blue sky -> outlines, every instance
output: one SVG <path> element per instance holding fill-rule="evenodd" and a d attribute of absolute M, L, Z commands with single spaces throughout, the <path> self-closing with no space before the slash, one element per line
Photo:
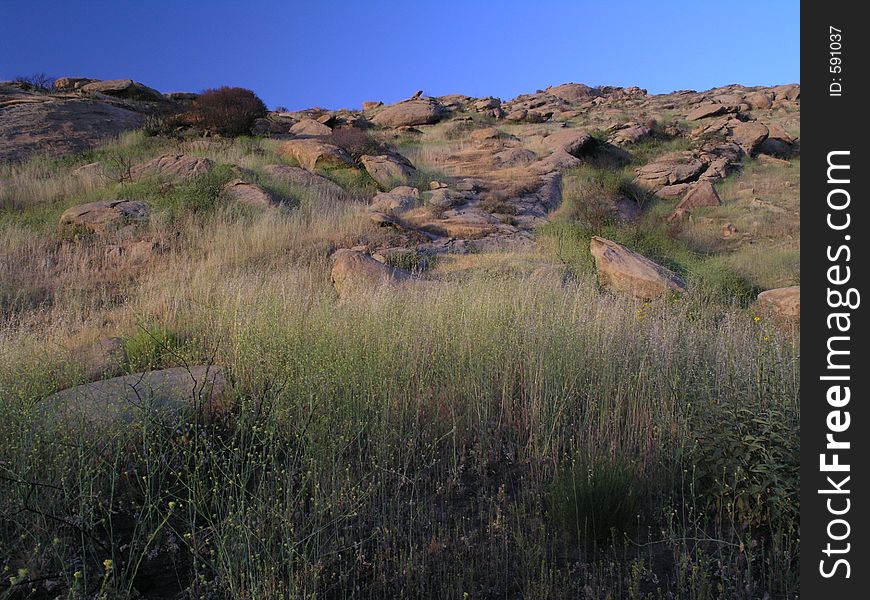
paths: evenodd
<path fill-rule="evenodd" d="M 428 96 L 455 93 L 509 97 L 569 81 L 598 85 L 641 86 L 656 94 L 686 88 L 701 90 L 730 83 L 765 85 L 799 82 L 799 2 L 735 0 L 727 3 L 557 0 L 532 2 L 408 1 L 383 2 L 378 0 L 322 2 L 262 0 L 0 0 L 0 80 L 37 72 L 58 76 L 135 79 L 162 91 L 196 91 L 222 85 L 246 86 L 259 94 L 270 107 L 357 107 L 365 100 L 397 101 L 422 88 Z"/>

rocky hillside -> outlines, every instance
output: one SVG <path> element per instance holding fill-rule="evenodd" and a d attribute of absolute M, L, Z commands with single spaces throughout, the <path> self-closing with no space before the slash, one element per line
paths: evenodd
<path fill-rule="evenodd" d="M 51 92 L 17 84 L 0 84 L 0 565 L 0 597 L 299 598 L 797 598 L 800 264 L 800 86 L 739 87 L 655 95 L 641 89 L 562 84 L 511 99 L 416 95 L 392 105 L 370 100 L 357 109 L 268 111 L 251 91 L 234 88 L 216 113 L 202 113 L 204 94 L 163 94 L 138 82 L 62 78 Z M 242 99 L 253 109 L 234 120 Z"/>

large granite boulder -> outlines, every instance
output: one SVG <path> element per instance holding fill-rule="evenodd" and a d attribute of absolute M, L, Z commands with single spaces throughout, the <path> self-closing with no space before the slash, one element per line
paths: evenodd
<path fill-rule="evenodd" d="M 680 277 L 668 269 L 616 242 L 595 236 L 591 239 L 590 249 L 596 263 L 599 281 L 603 287 L 609 290 L 641 299 L 650 300 L 672 292 L 683 293 L 686 289 L 686 284 Z"/>

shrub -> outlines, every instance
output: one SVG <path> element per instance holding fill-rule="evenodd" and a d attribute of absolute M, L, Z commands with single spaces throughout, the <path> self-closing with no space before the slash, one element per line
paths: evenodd
<path fill-rule="evenodd" d="M 356 127 L 340 127 L 333 130 L 331 134 L 323 138 L 324 142 L 331 144 L 343 149 L 356 159 L 364 155 L 374 155 L 383 154 L 386 150 L 385 146 L 366 132 Z"/>
<path fill-rule="evenodd" d="M 226 136 L 236 136 L 249 133 L 256 119 L 267 116 L 267 108 L 261 99 L 252 91 L 242 88 L 225 86 L 220 88 L 205 90 L 194 102 L 190 115 L 190 119 L 193 124 Z"/>
<path fill-rule="evenodd" d="M 47 74 L 41 72 L 25 76 L 17 76 L 14 81 L 27 89 L 44 92 L 50 91 L 53 87 L 55 78 L 47 75 Z"/>
<path fill-rule="evenodd" d="M 171 332 L 160 327 L 153 327 L 149 328 L 143 327 L 124 342 L 124 349 L 128 358 L 128 362 L 132 371 L 141 371 L 164 367 L 168 365 L 176 351 L 178 343 L 176 336 Z"/>

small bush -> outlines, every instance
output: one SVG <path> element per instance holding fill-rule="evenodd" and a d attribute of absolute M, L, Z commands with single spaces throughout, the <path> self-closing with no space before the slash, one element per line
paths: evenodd
<path fill-rule="evenodd" d="M 44 92 L 48 92 L 52 90 L 54 84 L 55 78 L 47 75 L 47 74 L 41 72 L 25 76 L 19 76 L 14 79 L 14 82 L 29 90 Z"/>
<path fill-rule="evenodd" d="M 225 136 L 235 136 L 249 134 L 257 118 L 265 117 L 268 111 L 262 100 L 251 90 L 235 87 L 222 87 L 204 91 L 194 102 L 189 117 L 192 123 L 207 130 L 216 132 Z"/>
<path fill-rule="evenodd" d="M 343 149 L 356 159 L 364 155 L 374 155 L 383 154 L 387 150 L 385 146 L 366 132 L 356 127 L 340 127 L 332 131 L 330 135 L 324 137 L 323 141 Z"/>
<path fill-rule="evenodd" d="M 132 371 L 144 371 L 168 366 L 179 345 L 177 338 L 173 333 L 160 327 L 141 328 L 124 342 L 124 349 L 127 355 L 129 366 Z"/>

